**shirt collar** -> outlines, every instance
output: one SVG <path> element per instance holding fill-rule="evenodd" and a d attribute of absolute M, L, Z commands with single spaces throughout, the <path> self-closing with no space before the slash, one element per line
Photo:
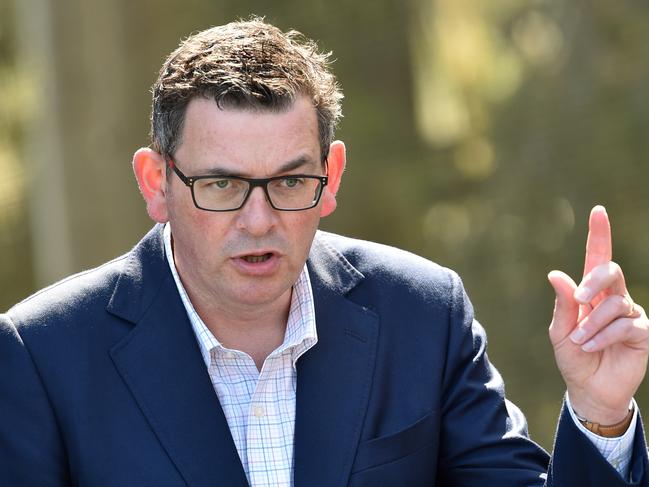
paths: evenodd
<path fill-rule="evenodd" d="M 318 339 L 316 326 L 314 300 L 308 270 L 305 264 L 296 282 L 293 286 L 289 314 L 283 343 L 270 355 L 280 354 L 290 349 L 294 369 L 298 358 L 315 345 Z M 170 269 L 198 342 L 205 363 L 208 368 L 211 362 L 211 351 L 216 348 L 225 349 L 207 327 L 194 308 L 179 277 L 175 264 L 173 253 L 170 224 L 166 223 L 163 233 L 165 252 Z"/>

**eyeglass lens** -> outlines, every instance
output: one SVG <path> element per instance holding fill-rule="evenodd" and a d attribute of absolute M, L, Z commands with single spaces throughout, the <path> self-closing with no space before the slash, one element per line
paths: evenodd
<path fill-rule="evenodd" d="M 197 205 L 202 208 L 212 210 L 227 210 L 240 208 L 254 185 L 249 181 L 232 177 L 220 177 L 199 179 L 195 181 L 193 186 L 194 196 Z M 315 206 L 320 196 L 322 185 L 320 178 L 303 176 L 289 176 L 270 180 L 265 183 L 266 194 L 270 200 L 272 206 L 278 209 L 305 209 Z"/>

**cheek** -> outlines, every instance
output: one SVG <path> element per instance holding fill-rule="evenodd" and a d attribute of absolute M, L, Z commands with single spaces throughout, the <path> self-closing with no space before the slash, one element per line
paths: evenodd
<path fill-rule="evenodd" d="M 175 227 L 182 228 L 184 232 L 194 235 L 198 239 L 202 234 L 206 237 L 213 232 L 214 229 L 218 227 L 218 214 L 201 210 L 196 208 L 191 197 L 191 193 L 178 192 L 178 188 L 174 188 L 174 191 L 168 195 L 170 220 Z"/>
<path fill-rule="evenodd" d="M 214 255 L 225 240 L 228 229 L 232 223 L 221 214 L 216 214 L 196 209 L 193 205 L 188 208 L 185 201 L 182 205 L 176 204 L 170 211 L 170 222 L 174 238 L 180 242 L 187 251 L 191 253 L 193 258 L 208 259 L 210 255 Z"/>
<path fill-rule="evenodd" d="M 177 243 L 177 247 L 182 246 L 182 253 L 184 256 L 185 264 L 193 266 L 193 272 L 201 273 L 205 270 L 214 271 L 221 263 L 225 254 L 224 249 L 224 239 L 222 235 L 216 232 L 215 228 L 211 225 L 207 224 L 204 219 L 196 219 L 191 221 L 185 221 L 183 225 L 172 226 Z"/>
<path fill-rule="evenodd" d="M 308 253 L 310 246 L 319 223 L 319 209 L 314 208 L 303 214 L 298 214 L 296 219 L 292 223 L 290 229 L 293 240 L 303 248 L 302 251 Z"/>
<path fill-rule="evenodd" d="M 193 245 L 197 251 L 207 256 L 217 254 L 223 247 L 227 245 L 228 238 L 228 234 L 232 224 L 227 222 L 225 218 L 218 218 L 223 215 L 219 215 L 215 218 L 212 214 L 205 212 L 200 212 L 206 215 L 194 215 L 187 221 L 187 225 L 191 226 L 191 232 L 193 241 Z"/>

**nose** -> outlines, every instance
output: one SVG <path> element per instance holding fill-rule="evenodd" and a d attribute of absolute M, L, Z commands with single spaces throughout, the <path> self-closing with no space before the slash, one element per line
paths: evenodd
<path fill-rule="evenodd" d="M 251 235 L 256 236 L 261 236 L 266 234 L 276 226 L 278 218 L 277 211 L 272 208 L 262 187 L 254 187 L 251 191 L 243 207 L 238 211 L 237 224 L 237 228 L 245 231 Z"/>

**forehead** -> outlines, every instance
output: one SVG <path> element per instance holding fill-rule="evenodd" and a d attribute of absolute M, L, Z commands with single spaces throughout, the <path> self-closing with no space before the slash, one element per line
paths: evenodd
<path fill-rule="evenodd" d="M 248 172 L 272 172 L 272 168 L 301 156 L 319 162 L 319 143 L 316 110 L 307 98 L 299 98 L 291 105 L 282 111 L 230 108 L 220 109 L 215 101 L 203 98 L 195 98 L 188 103 L 180 144 L 175 156 L 191 170 L 207 168 L 211 165 Z"/>

